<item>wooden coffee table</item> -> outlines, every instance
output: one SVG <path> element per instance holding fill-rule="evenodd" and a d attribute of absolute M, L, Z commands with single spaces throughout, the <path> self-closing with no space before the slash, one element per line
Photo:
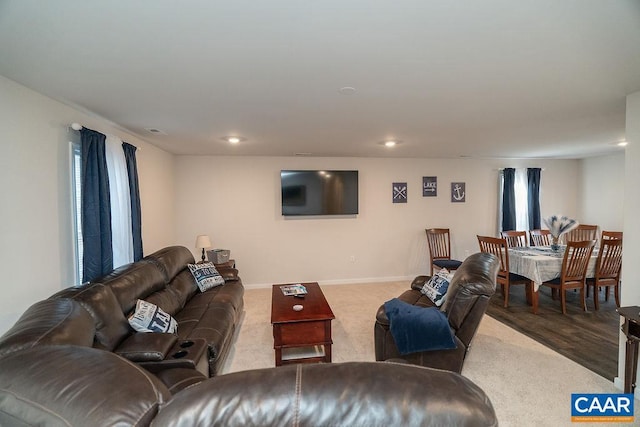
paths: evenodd
<path fill-rule="evenodd" d="M 275 357 L 276 366 L 294 363 L 331 362 L 331 321 L 335 317 L 322 292 L 317 282 L 301 283 L 308 290 L 304 298 L 284 295 L 280 288 L 283 284 L 272 286 L 272 301 L 271 322 L 273 326 Z M 299 312 L 293 309 L 293 305 L 302 305 L 303 309 Z M 317 353 L 317 349 L 323 350 Z M 285 353 L 283 361 L 283 349 Z"/>

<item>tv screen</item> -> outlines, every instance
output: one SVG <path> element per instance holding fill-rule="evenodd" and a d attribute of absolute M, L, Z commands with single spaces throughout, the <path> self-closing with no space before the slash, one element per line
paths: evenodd
<path fill-rule="evenodd" d="M 358 213 L 358 171 L 305 170 L 281 170 L 282 215 L 288 216 L 301 215 L 353 215 Z"/>

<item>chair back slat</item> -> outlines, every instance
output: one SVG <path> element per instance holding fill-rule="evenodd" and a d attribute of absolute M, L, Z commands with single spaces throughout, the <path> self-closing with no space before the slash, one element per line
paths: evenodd
<path fill-rule="evenodd" d="M 580 224 L 574 229 L 566 233 L 566 242 L 574 241 L 578 241 L 597 240 L 597 233 L 598 225 L 592 225 Z"/>
<path fill-rule="evenodd" d="M 427 240 L 432 259 L 432 260 L 445 259 L 450 259 L 450 236 L 449 229 L 441 228 L 434 228 L 430 229 L 426 229 Z"/>
<path fill-rule="evenodd" d="M 568 241 L 563 260 L 561 277 L 563 281 L 580 281 L 584 282 L 586 278 L 586 272 L 591 254 L 595 245 L 595 240 L 588 240 L 584 241 Z"/>
<path fill-rule="evenodd" d="M 531 246 L 549 246 L 551 243 L 551 235 L 549 230 L 543 229 L 536 229 L 534 230 L 530 230 L 530 234 Z"/>
<path fill-rule="evenodd" d="M 619 276 L 621 270 L 622 260 L 622 239 L 614 239 L 608 238 L 602 240 L 601 246 L 598 255 L 596 267 L 596 279 L 610 278 L 615 279 Z"/>
<path fill-rule="evenodd" d="M 478 241 L 481 252 L 491 253 L 500 261 L 500 269 L 498 273 L 498 284 L 509 275 L 509 262 L 508 245 L 505 238 L 498 238 L 486 236 L 477 236 Z"/>
<path fill-rule="evenodd" d="M 501 231 L 501 235 L 507 242 L 508 247 L 527 247 L 527 231 Z"/>

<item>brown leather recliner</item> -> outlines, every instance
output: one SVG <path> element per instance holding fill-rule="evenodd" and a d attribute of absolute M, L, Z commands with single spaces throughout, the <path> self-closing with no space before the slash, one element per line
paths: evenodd
<path fill-rule="evenodd" d="M 376 361 L 383 361 L 393 359 L 401 359 L 411 364 L 447 370 L 460 373 L 471 343 L 496 287 L 496 278 L 499 267 L 497 257 L 487 253 L 475 253 L 467 258 L 457 270 L 450 284 L 445 301 L 440 309 L 447 316 L 457 347 L 454 349 L 417 352 L 404 355 L 400 354 L 390 330 L 388 318 L 383 305 L 377 311 L 374 333 Z M 421 307 L 434 307 L 434 303 L 419 291 L 430 276 L 417 276 L 411 284 L 411 289 L 406 291 L 398 297 L 401 301 Z"/>

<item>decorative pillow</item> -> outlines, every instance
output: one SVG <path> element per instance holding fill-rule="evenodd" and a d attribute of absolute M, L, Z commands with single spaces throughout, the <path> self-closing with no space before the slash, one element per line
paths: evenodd
<path fill-rule="evenodd" d="M 449 284 L 453 274 L 445 269 L 441 269 L 425 283 L 420 292 L 425 295 L 438 307 L 442 305 L 446 296 Z"/>
<path fill-rule="evenodd" d="M 146 301 L 137 299 L 135 311 L 129 316 L 128 320 L 133 329 L 139 332 L 151 332 L 176 333 L 177 329 L 177 321 L 171 316 L 155 305 Z"/>
<path fill-rule="evenodd" d="M 188 267 L 196 281 L 197 285 L 201 292 L 203 292 L 214 287 L 224 284 L 224 278 L 219 274 L 212 262 L 206 262 L 201 264 L 188 264 Z"/>

